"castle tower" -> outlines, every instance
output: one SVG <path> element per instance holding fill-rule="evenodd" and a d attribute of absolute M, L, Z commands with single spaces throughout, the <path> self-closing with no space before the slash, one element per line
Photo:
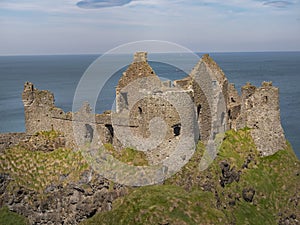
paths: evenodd
<path fill-rule="evenodd" d="M 42 91 L 35 89 L 33 84 L 27 81 L 24 86 L 24 90 L 22 94 L 23 105 L 24 105 L 25 120 L 26 134 L 33 134 L 38 131 L 45 130 L 51 130 L 51 123 L 47 118 L 51 110 L 54 106 L 54 98 L 53 94 L 48 91 Z"/>
<path fill-rule="evenodd" d="M 136 96 L 139 92 L 141 90 L 154 91 L 152 90 L 159 89 L 162 85 L 160 80 L 151 67 L 148 63 L 147 58 L 147 52 L 136 52 L 134 55 L 133 63 L 131 63 L 120 79 L 116 88 L 116 111 L 121 112 L 124 110 L 128 110 L 128 105 L 133 103 Z"/>
<path fill-rule="evenodd" d="M 242 102 L 241 115 L 243 119 L 243 126 L 251 128 L 251 135 L 253 138 L 257 148 L 264 156 L 271 155 L 280 150 L 286 148 L 286 143 L 283 129 L 281 125 L 280 115 L 279 100 L 279 89 L 273 86 L 271 82 L 263 82 L 261 87 L 257 88 L 249 83 L 242 87 Z"/>
<path fill-rule="evenodd" d="M 136 52 L 133 61 L 128 67 L 119 81 L 116 91 L 116 113 L 113 114 L 113 122 L 114 130 L 119 139 L 123 140 L 123 146 L 129 147 L 133 147 L 137 149 L 147 149 L 146 153 L 150 163 L 155 164 L 168 157 L 173 152 L 175 147 L 182 142 L 182 138 L 190 140 L 189 143 L 194 143 L 196 140 L 195 136 L 199 137 L 197 125 L 195 123 L 195 116 L 194 105 L 190 97 L 192 90 L 185 90 L 175 87 L 163 83 L 155 73 L 147 61 L 147 53 L 143 52 Z M 153 121 L 160 121 L 153 126 Z"/>
<path fill-rule="evenodd" d="M 188 77 L 182 80 L 174 82 L 174 84 L 179 86 L 182 88 L 187 89 L 191 88 L 194 94 L 193 96 L 200 134 L 200 140 L 206 141 L 213 137 L 218 133 L 222 133 L 226 131 L 228 122 L 227 115 L 228 89 L 228 82 L 226 77 L 224 73 L 214 60 L 207 54 L 202 56 L 200 60 L 195 66 Z"/>

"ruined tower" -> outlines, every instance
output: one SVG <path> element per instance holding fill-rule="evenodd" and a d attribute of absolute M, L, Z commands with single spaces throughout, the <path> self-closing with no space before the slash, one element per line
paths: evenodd
<path fill-rule="evenodd" d="M 192 90 L 187 90 L 169 85 L 161 81 L 149 64 L 147 60 L 147 53 L 143 52 L 135 53 L 133 63 L 129 65 L 127 69 L 123 74 L 119 81 L 116 91 L 116 114 L 113 114 L 113 125 L 120 138 L 129 141 L 124 146 L 140 148 L 146 150 L 151 163 L 159 162 L 169 156 L 181 137 L 191 137 L 192 141 L 196 142 L 199 135 L 196 134 L 198 129 L 195 120 L 194 105 L 190 98 Z M 151 130 L 154 121 L 157 121 L 155 130 Z M 129 132 L 134 138 L 128 137 Z M 139 142 L 138 146 L 133 142 Z M 120 135 L 126 135 L 121 138 Z"/>
<path fill-rule="evenodd" d="M 251 134 L 258 150 L 261 151 L 264 156 L 271 155 L 278 151 L 278 150 L 286 148 L 286 143 L 283 129 L 281 125 L 280 117 L 279 98 L 279 89 L 273 86 L 271 82 L 263 82 L 261 87 L 255 87 L 249 83 L 242 87 L 241 118 L 240 127 L 246 127 L 251 128 Z"/>
<path fill-rule="evenodd" d="M 191 89 L 193 94 L 192 96 L 194 103 L 195 110 L 197 117 L 197 121 L 200 132 L 200 140 L 206 141 L 214 138 L 217 133 L 222 133 L 227 130 L 227 126 L 228 120 L 227 116 L 228 88 L 228 82 L 226 77 L 223 71 L 211 57 L 206 53 L 199 61 L 195 66 L 191 72 L 189 76 L 182 80 L 178 80 L 174 82 L 175 86 L 179 86 L 185 89 Z"/>

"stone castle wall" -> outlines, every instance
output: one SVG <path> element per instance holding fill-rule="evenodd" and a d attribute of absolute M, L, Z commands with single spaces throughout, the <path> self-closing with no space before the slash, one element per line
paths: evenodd
<path fill-rule="evenodd" d="M 279 97 L 278 88 L 273 87 L 271 83 L 265 82 L 258 88 L 248 84 L 243 87 L 241 97 L 238 93 L 233 84 L 229 84 L 223 71 L 208 55 L 204 55 L 195 66 L 188 77 L 175 81 L 173 87 L 170 82 L 161 82 L 147 61 L 147 53 L 139 52 L 134 55 L 133 63 L 126 69 L 116 88 L 116 112 L 110 112 L 103 114 L 92 114 L 88 104 L 84 105 L 78 112 L 65 112 L 54 105 L 54 97 L 51 92 L 36 89 L 32 83 L 26 82 L 22 96 L 25 115 L 26 135 L 32 135 L 41 130 L 56 130 L 64 133 L 67 147 L 73 147 L 79 144 L 87 143 L 98 145 L 102 143 L 111 143 L 118 149 L 125 147 L 139 147 L 147 151 L 149 161 L 154 164 L 166 158 L 182 136 L 193 137 L 195 143 L 200 139 L 205 142 L 214 137 L 218 133 L 222 133 L 229 129 L 239 129 L 246 126 L 251 128 L 251 134 L 262 155 L 270 155 L 285 147 L 285 139 L 280 120 Z M 153 121 L 159 123 L 158 117 L 165 123 L 160 123 L 159 128 L 153 131 L 151 127 Z M 0 147 L 8 146 L 0 143 Z M 11 139 L 16 140 L 12 134 Z M 2 140 L 8 140 L 6 136 Z M 184 127 L 181 122 L 185 121 Z M 134 145 L 135 140 L 138 144 Z"/>
<path fill-rule="evenodd" d="M 241 98 L 239 95 L 237 90 L 236 89 L 234 84 L 229 84 L 228 89 L 228 100 L 227 104 L 228 122 L 228 128 L 237 130 L 240 128 L 242 128 L 241 121 L 237 119 L 241 113 Z"/>
<path fill-rule="evenodd" d="M 258 150 L 262 152 L 263 155 L 271 155 L 273 154 L 278 150 L 286 148 L 286 143 L 283 129 L 281 125 L 280 119 L 279 96 L 279 88 L 272 86 L 272 82 L 263 82 L 261 87 L 256 88 L 254 85 L 248 84 L 242 87 L 242 96 L 241 115 L 242 121 L 241 125 L 251 128 L 251 134 Z"/>
<path fill-rule="evenodd" d="M 66 139 L 66 146 L 72 148 L 78 144 L 75 140 L 74 135 L 83 144 L 87 142 L 96 144 L 99 140 L 100 136 L 104 143 L 112 142 L 109 128 L 111 124 L 109 115 L 96 115 L 92 114 L 88 104 L 84 104 L 80 110 L 75 113 L 69 112 L 65 112 L 61 109 L 55 106 L 54 101 L 54 97 L 52 93 L 48 91 L 40 90 L 36 89 L 32 83 L 26 82 L 24 86 L 24 90 L 22 96 L 24 106 L 25 120 L 26 134 L 32 135 L 39 131 L 55 130 L 63 133 Z M 93 134 L 102 134 L 97 136 Z"/>
<path fill-rule="evenodd" d="M 221 133 L 227 131 L 227 118 L 226 107 L 228 95 L 228 81 L 220 67 L 207 55 L 204 55 L 197 64 L 192 71 L 190 75 L 190 79 L 192 80 L 192 87 L 194 91 L 194 101 L 198 118 L 198 124 L 200 132 L 200 139 L 206 141 L 214 137 L 217 133 Z"/>
<path fill-rule="evenodd" d="M 171 154 L 181 136 L 197 138 L 194 137 L 198 129 L 195 119 L 194 106 L 190 99 L 192 89 L 185 90 L 181 88 L 172 87 L 169 82 L 162 82 L 147 62 L 147 54 L 142 52 L 135 53 L 133 63 L 127 69 L 120 80 L 116 89 L 116 105 L 117 113 L 114 125 L 115 130 L 120 132 L 116 135 L 123 140 L 123 146 L 133 147 L 137 149 L 143 149 L 146 153 L 150 162 L 154 164 L 160 162 Z M 126 123 L 120 121 L 121 116 L 124 118 L 129 117 Z M 155 125 L 155 130 L 152 129 L 153 125 L 153 121 L 157 121 Z M 188 123 L 182 125 L 183 117 Z M 124 126 L 119 126 L 122 122 Z"/>

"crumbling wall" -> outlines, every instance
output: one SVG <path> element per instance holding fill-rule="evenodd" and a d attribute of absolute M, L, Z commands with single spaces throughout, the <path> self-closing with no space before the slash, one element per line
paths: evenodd
<path fill-rule="evenodd" d="M 54 96 L 51 92 L 44 90 L 40 90 L 36 89 L 32 83 L 26 82 L 24 86 L 24 90 L 22 96 L 24 106 L 25 120 L 26 134 L 32 135 L 39 131 L 56 130 L 61 132 L 65 135 L 67 142 L 67 146 L 74 146 L 74 142 L 72 126 L 72 113 L 65 113 L 62 109 L 58 108 L 54 105 Z"/>
<path fill-rule="evenodd" d="M 117 113 L 122 112 L 122 110 L 126 110 L 131 105 L 135 104 L 136 94 L 141 90 L 145 89 L 149 91 L 154 91 L 152 90 L 159 89 L 162 85 L 160 80 L 151 67 L 147 61 L 147 52 L 137 52 L 134 56 L 133 63 L 130 64 L 127 69 L 123 74 L 123 75 L 120 79 L 116 88 L 116 109 Z"/>
<path fill-rule="evenodd" d="M 193 95 L 195 110 L 198 119 L 197 119 L 200 132 L 200 139 L 204 141 L 214 138 L 215 134 L 220 132 L 222 133 L 226 131 L 228 122 L 226 110 L 227 109 L 228 89 L 228 81 L 220 67 L 216 63 L 213 59 L 206 54 L 199 61 L 195 66 L 188 77 L 180 81 L 176 81 L 174 85 L 178 85 L 183 88 L 187 89 L 191 88 L 193 91 L 194 95 Z"/>
<path fill-rule="evenodd" d="M 244 128 L 239 124 L 243 123 L 239 120 L 239 117 L 241 113 L 241 98 L 239 95 L 237 90 L 236 89 L 234 84 L 229 84 L 228 89 L 228 101 L 227 105 L 228 121 L 228 129 L 232 129 L 237 130 L 241 128 Z"/>
<path fill-rule="evenodd" d="M 97 133 L 105 134 L 107 129 L 105 126 L 108 121 L 107 116 L 97 116 L 95 120 L 95 114 L 92 114 L 89 105 L 85 103 L 77 113 L 68 112 L 66 113 L 61 109 L 55 106 L 54 101 L 54 95 L 48 91 L 35 89 L 33 83 L 25 82 L 24 89 L 22 96 L 24 107 L 25 118 L 26 134 L 32 135 L 39 131 L 44 131 L 53 130 L 60 131 L 66 137 L 66 146 L 72 148 L 78 145 L 87 143 L 96 144 L 99 142 L 99 137 Z M 103 135 L 103 141 L 108 139 L 107 135 Z"/>
<path fill-rule="evenodd" d="M 166 139 L 170 139 L 175 135 L 172 127 L 180 124 L 180 118 L 178 113 L 176 109 L 171 103 L 164 99 L 154 95 L 152 95 L 142 99 L 138 102 L 131 108 L 130 117 L 130 123 L 138 125 L 136 128 L 134 133 L 142 136 L 140 137 L 146 138 L 150 136 L 149 125 L 150 122 L 153 118 L 158 117 L 162 118 L 164 122 L 165 122 L 169 125 L 167 131 L 166 135 Z"/>
<path fill-rule="evenodd" d="M 247 127 L 251 128 L 251 134 L 253 138 L 257 148 L 264 156 L 271 155 L 280 150 L 286 148 L 286 141 L 283 129 L 281 125 L 280 115 L 279 100 L 279 89 L 273 86 L 271 82 L 263 82 L 261 87 L 257 88 L 249 83 L 242 87 L 242 99 L 241 116 L 242 118 L 240 126 Z"/>
<path fill-rule="evenodd" d="M 163 136 L 163 141 L 148 154 L 150 161 L 156 163 L 167 157 L 172 148 L 176 145 L 181 136 L 194 136 L 194 141 L 202 140 L 206 141 L 220 132 L 224 132 L 228 129 L 239 129 L 246 126 L 251 128 L 251 132 L 258 149 L 265 155 L 269 155 L 285 147 L 285 139 L 280 120 L 279 97 L 278 88 L 272 86 L 271 82 L 264 82 L 260 88 L 247 84 L 242 89 L 242 96 L 239 95 L 233 84 L 229 84 L 224 73 L 216 63 L 208 55 L 204 55 L 185 79 L 174 81 L 174 86 L 170 86 L 170 82 L 163 84 L 147 62 L 147 53 L 141 52 L 135 54 L 133 62 L 127 69 L 119 81 L 116 91 L 116 99 L 117 113 L 109 112 L 102 114 L 92 114 L 88 104 L 84 105 L 77 113 L 70 112 L 66 113 L 61 109 L 56 107 L 54 103 L 54 97 L 51 92 L 35 89 L 32 83 L 26 82 L 22 96 L 25 114 L 26 135 L 31 135 L 42 130 L 57 130 L 65 135 L 68 147 L 76 147 L 75 136 L 80 145 L 87 142 L 92 144 L 111 143 L 118 149 L 132 146 L 126 146 L 120 139 L 130 139 L 130 134 L 139 137 L 143 140 L 151 136 L 150 128 L 151 120 L 160 117 L 166 125 L 166 134 L 162 133 L 164 129 L 157 129 L 156 134 L 157 140 Z M 180 113 L 190 120 L 187 131 L 182 129 Z M 125 131 L 120 136 L 116 131 Z M 191 102 L 183 98 L 188 95 Z"/>
<path fill-rule="evenodd" d="M 181 136 L 194 136 L 196 128 L 194 123 L 195 119 L 194 105 L 192 101 L 188 102 L 184 97 L 191 96 L 192 89 L 184 90 L 181 88 L 171 86 L 171 82 L 161 82 L 147 61 L 147 53 L 140 52 L 135 54 L 133 62 L 127 69 L 119 81 L 116 91 L 116 98 L 117 112 L 114 116 L 113 122 L 113 126 L 119 139 L 123 140 L 123 146 L 128 147 L 133 147 L 139 149 L 147 150 L 147 156 L 150 162 L 154 164 L 158 163 L 170 155 Z M 189 119 L 192 125 L 188 125 L 190 129 L 182 128 L 180 114 L 184 115 L 185 119 Z M 151 130 L 152 122 L 158 119 L 162 120 L 157 125 L 155 131 Z M 198 141 L 199 134 L 197 140 L 193 138 L 194 141 Z"/>
<path fill-rule="evenodd" d="M 154 164 L 158 163 L 170 156 L 182 138 L 189 138 L 190 141 L 197 142 L 199 137 L 198 126 L 197 128 L 196 117 L 194 110 L 194 106 L 190 99 L 190 91 L 179 90 L 175 88 L 167 90 L 160 93 L 155 93 L 139 102 L 132 108 L 131 114 L 131 121 L 136 121 L 140 125 L 136 127 L 133 134 L 142 135 L 142 138 L 148 138 L 151 134 L 149 129 L 151 120 L 159 117 L 166 126 L 166 130 L 157 128 L 154 130 L 156 136 L 164 138 L 158 143 L 154 142 L 158 139 L 154 137 L 152 148 L 146 152 L 149 161 Z"/>

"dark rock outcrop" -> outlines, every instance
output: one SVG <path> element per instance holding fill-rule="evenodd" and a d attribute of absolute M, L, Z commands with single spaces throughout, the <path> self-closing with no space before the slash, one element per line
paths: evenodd
<path fill-rule="evenodd" d="M 4 175 L 0 177 L 0 189 L 2 193 L 0 197 L 0 206 L 7 205 L 9 209 L 28 218 L 31 224 L 77 224 L 83 220 L 91 217 L 98 212 L 104 211 L 108 211 L 112 209 L 112 202 L 117 198 L 127 193 L 127 188 L 123 186 L 112 183 L 91 171 L 86 171 L 78 182 L 69 184 L 65 187 L 55 184 L 48 186 L 43 193 L 39 193 L 19 187 L 13 187 L 16 189 L 12 192 L 4 192 L 8 182 L 8 177 Z"/>
<path fill-rule="evenodd" d="M 8 187 L 10 177 L 9 176 L 8 174 L 0 174 L 0 195 L 1 195 L 5 192 L 7 185 Z"/>
<path fill-rule="evenodd" d="M 222 176 L 220 178 L 220 185 L 223 187 L 225 187 L 225 185 L 229 184 L 235 181 L 238 182 L 239 182 L 240 176 L 240 171 L 236 171 L 235 167 L 230 168 L 230 164 L 226 161 L 222 161 L 220 164 L 220 167 L 222 171 Z"/>
<path fill-rule="evenodd" d="M 255 194 L 255 190 L 252 188 L 245 188 L 244 190 L 243 188 L 242 195 L 243 199 L 247 202 L 252 202 Z"/>
<path fill-rule="evenodd" d="M 280 216 L 281 216 L 279 220 L 278 225 L 299 225 L 299 220 L 298 222 L 297 218 L 295 214 L 285 215 L 285 216 L 281 214 Z"/>

